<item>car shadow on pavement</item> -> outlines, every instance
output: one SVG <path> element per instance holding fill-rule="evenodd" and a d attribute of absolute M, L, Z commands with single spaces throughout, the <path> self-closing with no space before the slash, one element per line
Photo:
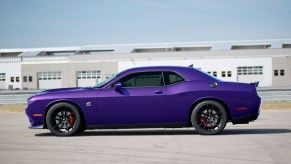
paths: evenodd
<path fill-rule="evenodd" d="M 245 134 L 243 135 L 259 134 L 278 134 L 291 133 L 291 130 L 289 129 L 226 129 L 220 134 L 223 135 L 238 135 Z"/>
<path fill-rule="evenodd" d="M 195 130 L 191 129 L 185 130 L 174 130 L 160 129 L 158 130 L 88 130 L 81 133 L 79 133 L 73 136 L 127 136 L 152 135 L 189 135 L 198 134 Z M 43 133 L 35 134 L 35 136 L 52 136 L 54 135 L 49 132 L 47 133 Z"/>
<path fill-rule="evenodd" d="M 156 135 L 162 135 L 160 136 L 167 135 L 200 135 L 194 129 L 178 130 L 172 129 L 174 130 L 160 129 L 158 130 L 88 130 L 78 134 L 74 135 L 79 137 L 82 136 L 142 136 L 151 135 L 149 136 Z M 224 131 L 219 134 L 220 135 L 243 135 L 262 134 L 276 134 L 291 133 L 291 129 L 225 129 Z M 50 136 L 54 136 L 52 133 L 48 132 L 46 133 L 39 133 L 34 135 L 40 137 Z"/>

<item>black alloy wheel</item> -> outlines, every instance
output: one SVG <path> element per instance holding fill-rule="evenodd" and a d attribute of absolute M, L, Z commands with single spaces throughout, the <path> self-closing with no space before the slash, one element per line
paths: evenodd
<path fill-rule="evenodd" d="M 205 135 L 212 135 L 217 134 L 222 131 L 225 127 L 227 122 L 227 114 L 223 105 L 215 101 L 207 100 L 209 101 L 204 101 L 195 106 L 195 107 L 192 112 L 191 117 L 191 122 L 194 127 L 198 132 L 199 133 Z"/>
<path fill-rule="evenodd" d="M 69 136 L 74 134 L 79 131 L 79 129 L 81 126 L 81 118 L 78 110 L 74 105 L 67 103 L 57 103 L 50 108 L 46 116 L 46 121 L 48 129 L 55 135 L 58 136 Z"/>

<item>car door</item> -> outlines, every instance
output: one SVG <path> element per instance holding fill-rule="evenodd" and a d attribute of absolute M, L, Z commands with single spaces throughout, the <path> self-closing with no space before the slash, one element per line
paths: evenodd
<path fill-rule="evenodd" d="M 185 79 L 179 74 L 175 72 L 167 71 L 163 73 L 166 88 L 167 96 L 167 104 L 165 117 L 167 122 L 176 123 L 187 122 L 189 117 L 189 110 L 192 104 L 194 98 L 191 92 L 189 92 L 189 85 L 185 85 L 186 83 Z"/>
<path fill-rule="evenodd" d="M 114 90 L 113 85 L 110 87 L 102 90 L 98 96 L 97 100 L 98 120 L 99 125 L 125 124 L 138 124 L 159 123 L 163 123 L 165 120 L 164 116 L 165 112 L 166 104 L 166 96 L 163 76 L 161 72 L 154 71 L 150 72 L 142 72 L 132 73 L 125 76 L 117 81 L 123 86 L 118 90 Z"/>

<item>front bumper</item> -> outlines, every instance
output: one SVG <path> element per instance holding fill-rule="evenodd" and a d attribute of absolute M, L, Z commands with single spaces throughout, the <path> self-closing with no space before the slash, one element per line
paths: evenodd
<path fill-rule="evenodd" d="M 33 116 L 33 112 L 27 107 L 25 110 L 25 113 L 28 118 L 29 122 L 31 126 L 28 127 L 31 129 L 40 129 L 42 128 L 43 130 L 44 126 L 44 117 L 42 116 Z M 42 113 L 41 113 L 42 115 L 44 114 Z M 37 113 L 39 113 L 38 111 Z"/>
<path fill-rule="evenodd" d="M 30 126 L 27 128 L 32 129 L 44 129 L 44 126 L 42 125 L 38 125 L 36 126 Z"/>

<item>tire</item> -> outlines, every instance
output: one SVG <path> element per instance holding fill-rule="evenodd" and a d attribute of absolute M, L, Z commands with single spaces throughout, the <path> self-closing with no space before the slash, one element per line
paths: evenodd
<path fill-rule="evenodd" d="M 81 126 L 77 132 L 77 133 L 81 133 L 85 131 L 86 129 L 86 127 L 85 126 Z"/>
<path fill-rule="evenodd" d="M 74 105 L 67 103 L 58 103 L 54 105 L 48 110 L 46 117 L 47 128 L 52 132 L 51 133 L 57 136 L 69 136 L 73 135 L 78 132 L 81 126 L 81 118 L 80 114 L 78 110 Z"/>
<path fill-rule="evenodd" d="M 206 135 L 214 135 L 220 133 L 225 127 L 228 119 L 227 118 L 227 114 L 225 109 L 224 106 L 219 103 L 215 101 L 209 100 L 201 102 L 197 105 L 196 105 L 191 114 L 191 122 L 193 126 L 199 134 Z"/>

